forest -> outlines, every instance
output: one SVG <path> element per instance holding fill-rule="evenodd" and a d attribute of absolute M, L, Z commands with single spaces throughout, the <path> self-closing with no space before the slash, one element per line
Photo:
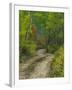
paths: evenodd
<path fill-rule="evenodd" d="M 64 13 L 60 12 L 53 12 L 37 11 L 29 11 L 19 10 L 19 62 L 20 64 L 19 69 L 19 73 L 21 73 L 21 68 L 23 64 L 26 65 L 29 63 L 30 63 L 28 67 L 26 66 L 28 69 L 26 69 L 23 70 L 25 74 L 26 71 L 26 76 L 25 78 L 34 77 L 34 73 L 35 73 L 34 71 L 36 67 L 37 64 L 38 66 L 38 63 L 41 63 L 43 62 L 44 67 L 44 61 L 48 62 L 49 60 L 50 59 L 50 64 L 48 64 L 47 63 L 46 68 L 48 71 L 47 66 L 49 69 L 48 74 L 46 73 L 45 77 L 64 77 Z M 43 71 L 36 77 L 43 77 L 43 74 L 41 74 Z M 24 74 L 19 74 L 21 79 L 25 79 L 23 78 L 22 78 Z M 39 64 L 40 66 L 41 69 L 43 67 Z M 29 72 L 27 76 L 27 71 L 28 70 L 28 71 Z M 32 59 L 36 57 L 37 59 Z M 36 62 L 35 63 L 31 63 L 32 62 Z M 51 58 L 52 56 L 52 60 L 50 58 Z M 30 67 L 32 69 L 29 69 Z M 33 75 L 30 74 L 32 73 Z M 38 56 L 39 58 L 37 58 Z M 48 56 L 48 60 L 47 58 Z M 31 61 L 32 60 L 34 61 Z"/>

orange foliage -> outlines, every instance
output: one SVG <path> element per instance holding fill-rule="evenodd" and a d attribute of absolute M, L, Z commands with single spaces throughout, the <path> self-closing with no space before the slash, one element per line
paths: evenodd
<path fill-rule="evenodd" d="M 37 30 L 35 26 L 32 26 L 32 32 L 35 33 L 36 33 Z"/>

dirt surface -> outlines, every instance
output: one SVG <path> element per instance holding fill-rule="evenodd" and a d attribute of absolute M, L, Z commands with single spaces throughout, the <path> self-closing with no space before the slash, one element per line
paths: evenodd
<path fill-rule="evenodd" d="M 34 57 L 28 60 L 24 63 L 20 63 L 19 66 L 19 79 L 25 79 L 38 78 L 42 78 L 49 77 L 49 73 L 51 61 L 53 60 L 53 55 L 51 54 L 41 54 L 39 55 Z"/>

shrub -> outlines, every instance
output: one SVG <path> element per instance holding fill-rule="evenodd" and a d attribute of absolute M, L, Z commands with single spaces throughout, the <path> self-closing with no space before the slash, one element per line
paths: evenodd
<path fill-rule="evenodd" d="M 37 46 L 36 46 L 35 42 L 27 40 L 25 41 L 24 41 L 21 47 L 22 48 L 22 52 L 24 55 L 33 56 L 35 55 L 36 49 Z"/>
<path fill-rule="evenodd" d="M 50 77 L 63 77 L 64 75 L 64 50 L 62 46 L 60 49 L 56 51 L 55 56 L 51 64 Z"/>
<path fill-rule="evenodd" d="M 57 49 L 58 51 L 59 45 L 54 45 L 56 44 L 52 45 L 48 45 L 47 48 L 47 52 L 50 53 L 54 53 Z"/>

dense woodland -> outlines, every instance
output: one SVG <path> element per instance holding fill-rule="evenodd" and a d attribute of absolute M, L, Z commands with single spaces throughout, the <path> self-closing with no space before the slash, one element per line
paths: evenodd
<path fill-rule="evenodd" d="M 64 13 L 58 12 L 46 12 L 30 11 L 26 11 L 20 10 L 19 13 L 19 53 L 20 63 L 24 63 L 22 62 L 29 59 L 28 58 L 34 57 L 36 54 L 37 50 L 41 49 L 45 49 L 46 51 L 46 53 L 50 53 L 54 55 L 54 58 L 52 64 L 51 62 L 51 66 L 50 77 L 53 77 L 64 76 Z"/>

